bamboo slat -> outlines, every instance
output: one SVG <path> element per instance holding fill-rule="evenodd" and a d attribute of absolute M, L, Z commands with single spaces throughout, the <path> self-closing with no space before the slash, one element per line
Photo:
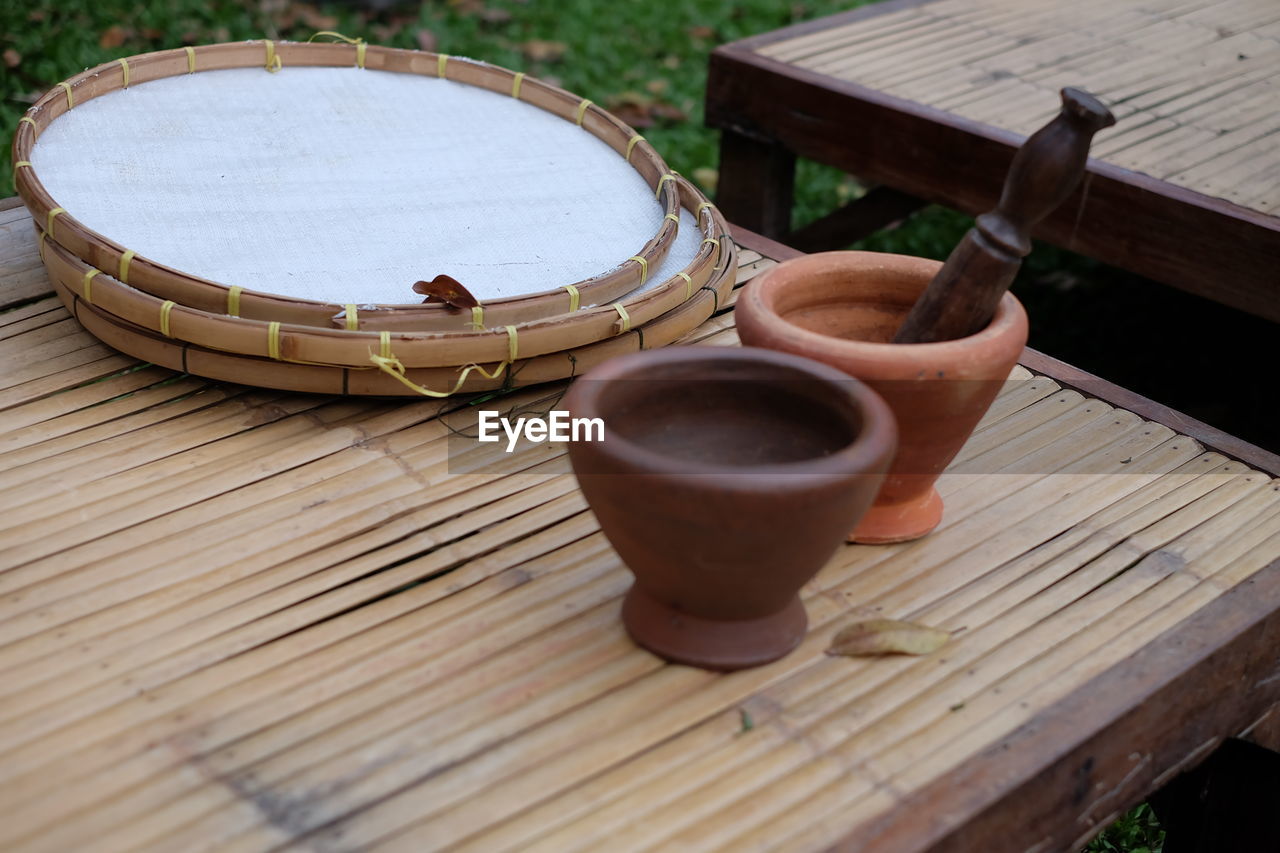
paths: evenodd
<path fill-rule="evenodd" d="M 459 437 L 477 423 L 469 398 L 401 403 L 256 391 L 182 376 L 116 356 L 65 367 L 80 332 L 46 299 L 0 317 L 48 357 L 12 364 L 0 436 L 0 843 L 6 850 L 273 849 L 282 846 L 424 850 L 822 849 L 956 767 L 1248 578 L 1280 552 L 1280 484 L 1161 426 L 1019 367 L 940 486 L 947 515 L 930 537 L 895 547 L 844 546 L 803 592 L 812 630 L 798 651 L 772 666 L 725 675 L 666 665 L 627 640 L 616 611 L 630 579 L 582 501 L 559 446 L 523 445 L 512 454 Z M 822 654 L 837 629 L 870 614 L 916 619 L 957 632 L 944 651 L 926 658 L 842 659 Z M 546 412 L 564 390 L 559 383 L 511 391 L 481 405 L 508 412 Z M 719 312 L 683 338 L 689 345 L 736 346 L 732 313 Z M 743 251 L 739 284 L 773 262 Z M 1116 808 L 1099 794 L 1098 820 Z"/>
<path fill-rule="evenodd" d="M 1275 132 L 1273 81 L 1280 44 L 1270 32 L 1280 21 L 1280 8 L 1273 3 L 1160 0 L 1138 6 L 1099 2 L 1058 3 L 1053 0 L 934 0 L 761 46 L 764 56 L 1022 134 L 1044 122 L 1056 111 L 1056 91 L 1063 86 L 1081 86 L 1102 96 L 1122 120 L 1098 134 L 1092 155 L 1185 188 L 1271 213 L 1280 205 L 1280 171 L 1262 169 L 1280 156 L 1280 135 Z"/>

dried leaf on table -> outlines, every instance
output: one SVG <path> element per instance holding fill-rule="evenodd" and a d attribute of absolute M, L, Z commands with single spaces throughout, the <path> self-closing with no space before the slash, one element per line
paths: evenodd
<path fill-rule="evenodd" d="M 871 619 L 850 624 L 837 633 L 825 654 L 835 656 L 874 656 L 890 654 L 927 655 L 939 650 L 950 638 L 949 632 L 915 623 L 885 619 Z"/>
<path fill-rule="evenodd" d="M 439 301 L 458 308 L 472 308 L 479 305 L 478 300 L 457 280 L 447 275 L 440 274 L 430 281 L 418 281 L 413 286 L 414 292 L 425 295 L 424 303 Z"/>

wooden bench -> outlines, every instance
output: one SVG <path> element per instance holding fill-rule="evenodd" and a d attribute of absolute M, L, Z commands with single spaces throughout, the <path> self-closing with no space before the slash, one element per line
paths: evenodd
<path fill-rule="evenodd" d="M 617 610 L 630 578 L 586 509 L 559 445 L 525 445 L 510 455 L 467 438 L 478 416 L 469 402 L 332 398 L 258 390 L 174 373 L 111 351 L 84 332 L 48 289 L 26 211 L 0 202 L 0 847 L 7 851 L 156 849 L 505 850 L 783 849 L 1069 851 L 1150 792 L 1258 721 L 1280 697 L 1280 459 L 1031 350 L 940 488 L 948 510 L 940 529 L 901 547 L 844 546 L 804 592 L 813 630 L 800 649 L 772 666 L 725 675 L 665 664 L 626 639 Z M 823 655 L 836 629 L 867 614 L 912 618 L 956 631 L 944 650 L 924 658 L 847 659 Z M 547 411 L 566 387 L 559 382 L 484 401 L 485 408 Z M 742 283 L 789 250 L 743 233 Z M 727 305 L 684 343 L 736 346 L 732 312 Z"/>
<path fill-rule="evenodd" d="M 1084 186 L 1038 229 L 1037 237 L 1274 321 L 1280 321 L 1280 97 L 1274 78 L 1280 59 L 1280 5 L 1270 0 L 1159 0 L 1129 4 L 1090 0 L 893 0 L 723 46 L 711 56 L 706 122 L 723 131 L 718 203 L 732 221 L 808 250 L 843 246 L 929 200 L 973 214 L 993 207 L 1014 149 L 1059 109 L 1058 89 L 1069 84 L 1092 90 L 1111 105 L 1119 124 L 1097 136 Z M 789 231 L 796 154 L 838 167 L 877 185 L 865 198 L 794 234 Z"/>

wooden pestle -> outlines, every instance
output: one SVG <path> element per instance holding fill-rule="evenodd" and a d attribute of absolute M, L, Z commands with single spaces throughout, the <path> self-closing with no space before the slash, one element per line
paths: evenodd
<path fill-rule="evenodd" d="M 919 343 L 950 340 L 972 335 L 987 327 L 1031 246 L 1030 229 L 1062 203 L 1081 181 L 1092 138 L 1096 132 L 1115 123 L 1114 116 L 1096 97 L 1080 89 L 1064 88 L 1061 92 L 1063 107 L 1054 119 L 1031 136 L 1015 154 L 997 208 L 979 216 L 911 310 L 893 339 L 895 343 Z"/>

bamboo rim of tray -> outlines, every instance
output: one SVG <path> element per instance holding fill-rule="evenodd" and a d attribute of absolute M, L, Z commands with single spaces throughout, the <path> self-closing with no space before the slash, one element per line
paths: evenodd
<path fill-rule="evenodd" d="M 665 346 L 682 338 L 727 304 L 737 278 L 737 246 L 726 239 L 724 259 L 711 282 L 674 309 L 623 334 L 575 348 L 493 365 L 483 372 L 453 367 L 407 368 L 402 378 L 425 389 L 416 391 L 388 372 L 371 367 L 358 368 L 271 360 L 210 349 L 167 338 L 112 316 L 95 305 L 90 305 L 58 281 L 52 283 L 61 302 L 86 329 L 109 346 L 153 364 L 212 379 L 290 391 L 329 394 L 405 397 L 424 393 L 435 398 L 523 386 L 571 378 L 615 356 Z"/>
<path fill-rule="evenodd" d="M 690 266 L 654 289 L 616 303 L 582 309 L 577 312 L 515 326 L 440 332 L 342 330 L 243 319 L 201 311 L 154 297 L 84 263 L 57 242 L 42 235 L 39 241 L 48 276 L 79 298 L 116 319 L 178 341 L 221 351 L 276 360 L 365 368 L 386 343 L 405 367 L 447 367 L 507 360 L 512 352 L 529 357 L 570 349 L 620 334 L 669 312 L 709 284 L 724 262 L 725 244 L 731 243 L 724 219 L 691 184 L 682 181 L 681 188 L 685 206 L 697 210 L 705 233 L 717 235 L 706 238 Z"/>
<path fill-rule="evenodd" d="M 139 255 L 75 219 L 73 211 L 64 211 L 44 187 L 29 160 L 38 137 L 51 123 L 76 105 L 129 85 L 205 71 L 266 66 L 264 72 L 284 66 L 341 67 L 438 77 L 517 98 L 576 124 L 611 147 L 646 180 L 665 214 L 658 231 L 636 254 L 613 269 L 572 284 L 582 300 L 591 303 L 611 302 L 642 285 L 649 270 L 657 270 L 673 244 L 679 221 L 679 198 L 674 186 L 676 178 L 653 147 L 623 121 L 588 101 L 542 81 L 490 64 L 441 54 L 360 44 L 256 40 L 160 51 L 106 63 L 73 76 L 44 94 L 19 121 L 12 148 L 16 190 L 37 222 L 44 223 L 51 236 L 90 266 L 113 271 L 134 288 L 188 307 L 252 319 L 329 328 L 345 325 L 344 304 L 310 300 L 240 288 L 196 276 Z M 564 285 L 549 290 L 491 300 L 483 306 L 493 323 L 517 324 L 567 312 L 575 297 Z M 367 328 L 380 328 L 383 315 L 421 319 L 416 328 L 457 328 L 470 321 L 440 303 L 363 306 L 359 312 Z"/>

